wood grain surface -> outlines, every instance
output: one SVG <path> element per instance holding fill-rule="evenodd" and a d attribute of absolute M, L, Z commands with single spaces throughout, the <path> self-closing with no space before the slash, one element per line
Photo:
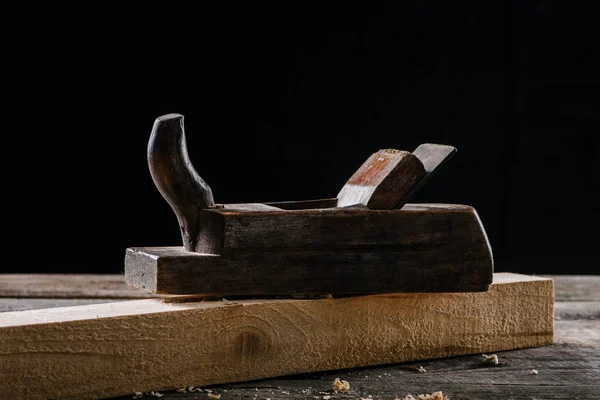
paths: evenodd
<path fill-rule="evenodd" d="M 292 374 L 341 369 L 548 345 L 553 341 L 553 288 L 551 279 L 512 274 L 498 274 L 489 292 L 432 294 L 428 293 L 395 294 L 314 300 L 285 300 L 191 301 L 188 296 L 177 302 L 175 298 L 134 300 L 109 303 L 3 313 L 0 322 L 0 371 L 4 384 L 0 390 L 6 398 L 100 398 L 156 390 L 172 390 L 186 386 L 197 386 L 244 381 Z"/>
<path fill-rule="evenodd" d="M 561 275 L 547 276 L 554 280 L 556 321 L 554 327 L 554 345 L 495 352 L 499 359 L 499 365 L 485 364 L 480 354 L 426 360 L 368 367 L 302 374 L 248 382 L 207 386 L 182 393 L 174 391 L 157 392 L 164 399 L 209 399 L 208 392 L 219 395 L 221 400 L 240 399 L 256 400 L 260 399 L 283 400 L 343 400 L 352 399 L 387 400 L 402 399 L 411 393 L 414 397 L 439 390 L 451 400 L 471 400 L 492 399 L 497 400 L 530 399 L 598 400 L 600 390 L 600 276 L 590 275 L 581 276 Z M 349 381 L 350 391 L 333 393 L 332 384 L 337 377 Z M 148 392 L 141 395 L 141 399 L 157 399 Z M 113 400 L 127 400 L 133 396 L 122 396 Z M 415 371 L 422 366 L 426 372 L 422 373 Z M 530 374 L 534 368 L 538 374 Z"/>
<path fill-rule="evenodd" d="M 238 399 L 263 400 L 269 398 L 273 400 L 322 399 L 329 395 L 331 400 L 368 398 L 386 400 L 393 400 L 397 395 L 401 399 L 408 394 L 416 395 L 441 390 L 452 400 L 463 399 L 597 399 L 600 391 L 600 321 L 598 314 L 600 307 L 600 275 L 542 275 L 554 281 L 555 305 L 554 345 L 540 347 L 496 352 L 501 363 L 497 366 L 484 364 L 479 354 L 366 367 L 300 374 L 246 382 L 194 387 L 193 392 L 161 391 L 136 394 L 141 399 L 156 399 L 159 395 L 163 399 L 208 399 L 209 391 L 221 395 L 221 400 Z M 0 309 L 5 311 L 87 304 L 88 299 L 68 297 L 72 291 L 69 281 L 81 289 L 82 282 L 89 282 L 87 292 L 95 292 L 95 276 L 84 279 L 78 275 L 34 275 L 46 290 L 32 292 L 28 281 L 33 278 L 30 274 L 16 276 L 0 274 L 0 288 L 11 287 L 10 292 L 0 290 Z M 131 295 L 131 289 L 125 282 L 122 275 L 110 275 L 103 277 L 112 282 L 111 293 L 118 293 L 121 299 Z M 348 392 L 333 393 L 331 384 L 336 377 L 348 380 L 351 387 Z M 131 400 L 135 393 L 111 399 Z M 422 366 L 427 370 L 419 374 L 416 369 Z M 538 375 L 530 375 L 530 370 L 536 368 Z M 52 289 L 53 282 L 58 282 L 59 288 Z M 42 297 L 28 298 L 29 293 Z M 104 301 L 125 301 L 111 298 Z M 61 299 L 51 297 L 52 292 Z M 102 301 L 102 298 L 96 298 L 92 301 Z M 9 294 L 20 297 L 5 297 Z"/>
<path fill-rule="evenodd" d="M 124 299 L 133 298 L 149 298 L 158 296 L 134 288 L 126 284 L 123 275 L 113 274 L 32 274 L 0 274 L 0 298 L 38 298 L 55 299 L 59 298 L 74 299 L 96 298 L 107 299 L 120 298 Z"/>

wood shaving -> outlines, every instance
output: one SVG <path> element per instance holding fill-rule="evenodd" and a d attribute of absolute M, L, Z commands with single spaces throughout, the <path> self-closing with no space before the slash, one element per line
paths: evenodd
<path fill-rule="evenodd" d="M 495 354 L 490 355 L 482 354 L 482 355 L 484 358 L 484 362 L 496 365 L 500 364 L 499 363 L 498 356 Z"/>
<path fill-rule="evenodd" d="M 339 378 L 335 378 L 334 382 L 333 383 L 333 391 L 337 393 L 339 391 L 345 391 L 350 389 L 350 387 L 349 382 L 348 382 L 344 380 L 340 380 Z"/>
<path fill-rule="evenodd" d="M 537 375 L 538 373 L 539 372 L 535 369 L 531 369 L 529 372 L 530 375 Z"/>
<path fill-rule="evenodd" d="M 422 366 L 420 366 L 406 365 L 401 367 L 404 369 L 411 370 L 422 373 L 426 372 L 426 369 Z"/>
<path fill-rule="evenodd" d="M 141 392 L 135 392 L 133 396 L 131 397 L 134 399 L 138 399 L 143 397 L 143 393 Z"/>
<path fill-rule="evenodd" d="M 207 395 L 209 399 L 216 399 L 214 400 L 220 399 L 221 395 L 221 394 L 208 393 Z"/>
<path fill-rule="evenodd" d="M 323 400 L 327 400 L 331 399 L 331 396 L 329 395 L 324 396 L 322 398 Z"/>

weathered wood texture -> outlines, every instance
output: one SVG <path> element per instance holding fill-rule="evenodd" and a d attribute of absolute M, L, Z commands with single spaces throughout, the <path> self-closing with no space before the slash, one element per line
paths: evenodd
<path fill-rule="evenodd" d="M 55 298 L 50 299 L 46 298 L 0 298 L 0 312 L 29 310 L 36 309 L 42 309 L 73 306 L 78 305 L 97 304 L 121 301 L 123 300 L 113 298 L 109 299 L 95 298 L 88 298 L 84 299 L 80 298 L 76 298 L 72 299 L 68 298 Z"/>
<path fill-rule="evenodd" d="M 550 277 L 554 280 L 557 299 L 559 301 L 593 301 L 595 302 L 600 301 L 600 275 L 562 275 L 556 276 L 540 275 Z"/>
<path fill-rule="evenodd" d="M 358 205 L 363 205 L 371 209 L 384 209 L 389 210 L 394 208 L 426 174 L 423 164 L 416 156 L 409 152 L 393 149 L 382 149 L 372 154 L 348 180 L 337 195 L 338 200 L 337 207 L 344 207 Z"/>
<path fill-rule="evenodd" d="M 2 398 L 98 398 L 140 392 L 241 381 L 299 373 L 340 369 L 546 345 L 553 341 L 553 280 L 514 274 L 495 274 L 495 282 L 487 292 L 431 294 L 427 293 L 395 294 L 316 300 L 259 300 L 186 302 L 180 303 L 158 299 L 133 300 L 113 303 L 2 313 L 0 323 L 0 376 L 3 384 L 0 391 Z"/>
<path fill-rule="evenodd" d="M 172 391 L 158 392 L 164 396 L 160 399 L 207 399 L 208 390 L 220 396 L 221 400 L 255 399 L 288 400 L 322 400 L 328 397 L 332 400 L 394 400 L 397 395 L 400 400 L 410 393 L 416 398 L 420 394 L 442 391 L 451 400 L 530 400 L 534 399 L 597 400 L 600 392 L 600 347 L 586 347 L 571 345 L 554 345 L 542 347 L 516 350 L 494 353 L 500 358 L 497 366 L 485 364 L 480 354 L 366 368 L 358 368 L 319 373 L 305 374 L 265 380 L 205 387 L 202 392 L 180 394 Z M 336 377 L 350 382 L 350 391 L 334 393 L 331 386 Z M 114 398 L 114 400 L 131 400 L 130 396 Z M 413 370 L 422 366 L 426 372 L 420 373 Z M 148 400 L 157 398 L 147 395 L 141 398 Z M 538 375 L 530 374 L 531 369 L 537 369 Z"/>
<path fill-rule="evenodd" d="M 54 299 L 59 298 L 146 298 L 158 297 L 156 295 L 136 289 L 126 284 L 123 275 L 116 274 L 35 274 L 0 274 L 0 297 L 19 297 L 28 298 L 37 297 Z"/>
<path fill-rule="evenodd" d="M 288 211 L 248 211 L 230 207 L 200 212 L 203 229 L 204 254 L 186 251 L 183 247 L 140 247 L 127 249 L 125 260 L 125 278 L 133 286 L 154 293 L 176 294 L 215 293 L 226 295 L 262 295 L 321 294 L 346 295 L 401 292 L 435 292 L 484 291 L 492 281 L 493 261 L 491 248 L 477 212 L 470 206 L 443 204 L 414 204 L 396 211 L 334 208 Z"/>

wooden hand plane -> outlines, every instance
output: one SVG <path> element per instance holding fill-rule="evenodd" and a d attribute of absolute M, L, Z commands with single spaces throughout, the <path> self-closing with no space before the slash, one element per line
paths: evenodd
<path fill-rule="evenodd" d="M 321 199 L 262 203 L 216 204 L 211 189 L 193 167 L 187 150 L 183 114 L 166 114 L 155 120 L 148 144 L 147 160 L 153 181 L 176 215 L 182 238 L 182 246 L 147 247 L 129 247 L 125 253 L 125 278 L 128 284 L 153 293 L 170 294 L 214 294 L 224 296 L 281 296 L 326 295 L 340 296 L 405 292 L 469 292 L 486 291 L 492 282 L 493 272 L 492 252 L 486 233 L 476 210 L 468 205 L 407 203 L 415 194 L 456 151 L 455 147 L 436 144 L 422 144 L 412 152 L 386 148 L 372 154 L 349 179 L 336 197 Z"/>

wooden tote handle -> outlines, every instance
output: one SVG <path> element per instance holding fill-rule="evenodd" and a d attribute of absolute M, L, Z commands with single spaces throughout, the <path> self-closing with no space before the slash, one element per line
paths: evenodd
<path fill-rule="evenodd" d="M 184 115 L 174 113 L 161 116 L 155 120 L 147 148 L 147 161 L 153 181 L 161 194 L 172 208 L 178 219 L 184 247 L 189 251 L 197 251 L 198 238 L 201 229 L 197 215 L 199 210 L 215 206 L 212 190 L 195 170 L 188 156 L 184 127 Z"/>

